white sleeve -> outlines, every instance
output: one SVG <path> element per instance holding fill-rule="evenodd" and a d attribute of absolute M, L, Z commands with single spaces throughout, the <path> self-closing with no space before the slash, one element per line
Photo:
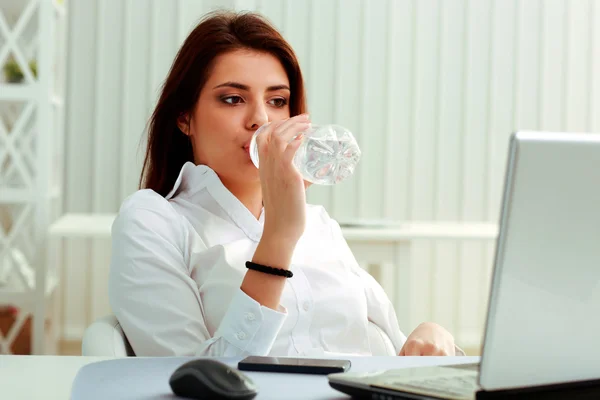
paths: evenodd
<path fill-rule="evenodd" d="M 146 207 L 124 204 L 112 228 L 112 252 L 109 282 L 109 298 L 111 307 L 137 356 L 228 356 L 265 355 L 269 353 L 287 315 L 286 310 L 282 308 L 278 311 L 262 306 L 239 289 L 231 301 L 228 309 L 213 338 L 208 332 L 204 318 L 204 311 L 197 284 L 190 276 L 189 268 L 185 260 L 185 228 L 182 218 L 163 198 Z"/>

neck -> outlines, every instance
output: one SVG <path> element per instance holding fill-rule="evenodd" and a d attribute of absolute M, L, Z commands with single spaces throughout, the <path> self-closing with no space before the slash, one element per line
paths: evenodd
<path fill-rule="evenodd" d="M 262 202 L 262 192 L 260 182 L 259 180 L 258 182 L 250 184 L 241 185 L 228 182 L 223 182 L 224 186 L 254 215 L 256 219 L 259 219 L 263 207 Z"/>

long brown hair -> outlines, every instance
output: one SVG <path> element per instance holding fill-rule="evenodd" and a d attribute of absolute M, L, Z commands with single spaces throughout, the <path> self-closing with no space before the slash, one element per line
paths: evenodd
<path fill-rule="evenodd" d="M 177 121 L 180 116 L 193 110 L 202 89 L 208 79 L 214 59 L 221 54 L 240 49 L 249 49 L 270 53 L 279 59 L 285 69 L 290 83 L 291 95 L 289 106 L 291 116 L 306 112 L 306 102 L 303 79 L 297 58 L 292 48 L 277 30 L 264 18 L 258 14 L 247 12 L 239 13 L 228 11 L 218 11 L 206 15 L 185 40 L 174 61 L 163 85 L 161 94 L 148 126 L 148 144 L 140 180 L 140 188 L 152 189 L 164 197 L 172 188 L 183 165 L 189 161 L 194 162 L 191 140 L 178 128 Z"/>

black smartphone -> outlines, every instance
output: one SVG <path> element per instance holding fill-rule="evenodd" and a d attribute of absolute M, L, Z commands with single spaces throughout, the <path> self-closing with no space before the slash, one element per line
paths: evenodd
<path fill-rule="evenodd" d="M 245 371 L 276 372 L 286 373 L 317 374 L 326 375 L 332 373 L 345 372 L 349 370 L 352 363 L 348 360 L 326 359 L 292 358 L 294 357 L 276 357 L 250 356 L 238 362 L 238 369 Z"/>

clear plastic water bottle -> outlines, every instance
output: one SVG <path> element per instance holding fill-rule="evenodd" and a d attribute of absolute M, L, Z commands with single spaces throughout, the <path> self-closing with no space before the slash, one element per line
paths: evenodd
<path fill-rule="evenodd" d="M 308 130 L 302 133 L 304 135 L 302 142 L 295 155 L 293 162 L 305 180 L 315 184 L 326 185 L 331 185 L 341 182 L 353 174 L 362 154 L 351 132 L 345 128 L 338 125 L 313 125 Z M 256 145 L 256 137 L 268 124 L 260 127 L 253 136 L 249 148 L 250 156 L 255 166 L 259 168 L 259 160 L 258 149 Z"/>

